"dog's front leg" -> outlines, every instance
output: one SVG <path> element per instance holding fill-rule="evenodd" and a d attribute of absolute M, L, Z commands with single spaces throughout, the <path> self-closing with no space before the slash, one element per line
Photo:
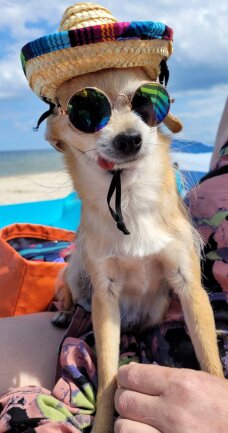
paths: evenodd
<path fill-rule="evenodd" d="M 105 287 L 96 287 L 96 281 L 93 285 L 94 291 L 92 298 L 92 319 L 96 346 L 98 373 L 98 387 L 96 411 L 95 422 L 91 433 L 113 433 L 114 400 L 114 396 L 116 388 L 116 376 L 118 369 L 119 353 L 120 331 L 120 317 L 119 298 L 111 282 Z"/>
<path fill-rule="evenodd" d="M 193 246 L 190 250 L 186 250 L 186 245 L 175 244 L 165 254 L 165 270 L 168 281 L 171 286 L 180 299 L 185 319 L 188 329 L 195 351 L 198 360 L 202 370 L 215 375 L 223 377 L 223 371 L 218 351 L 216 331 L 212 308 L 211 308 L 207 294 L 201 284 L 201 278 L 200 261 Z"/>

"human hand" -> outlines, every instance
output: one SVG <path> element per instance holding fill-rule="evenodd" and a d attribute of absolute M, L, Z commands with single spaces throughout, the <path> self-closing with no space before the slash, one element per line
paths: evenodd
<path fill-rule="evenodd" d="M 228 381 L 211 375 L 204 372 L 187 369 L 180 369 L 157 366 L 158 365 L 145 365 L 132 363 L 120 368 L 117 376 L 118 388 L 115 397 L 115 403 L 116 409 L 120 415 L 115 424 L 115 433 L 219 433 L 228 433 Z"/>

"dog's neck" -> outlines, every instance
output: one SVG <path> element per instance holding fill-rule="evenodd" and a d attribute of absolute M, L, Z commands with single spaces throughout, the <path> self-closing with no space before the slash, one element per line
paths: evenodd
<path fill-rule="evenodd" d="M 138 161 L 121 170 L 120 179 L 121 177 L 122 202 L 123 210 L 125 211 L 132 206 L 141 209 L 154 207 L 156 202 L 160 202 L 161 198 L 162 190 L 164 186 L 166 175 L 163 171 L 162 164 L 155 163 L 152 156 L 149 155 L 140 161 Z M 74 171 L 78 174 L 73 176 L 74 186 L 85 206 L 89 208 L 95 208 L 99 213 L 103 213 L 105 218 L 109 210 L 107 204 L 107 196 L 114 172 L 104 170 L 97 165 L 95 161 L 90 161 L 86 166 L 80 157 L 76 163 Z M 72 176 L 72 168 L 71 173 Z"/>
<path fill-rule="evenodd" d="M 94 238 L 94 252 L 91 248 L 91 254 L 99 255 L 99 250 L 102 254 L 127 255 L 135 255 L 144 256 L 158 251 L 163 248 L 170 239 L 170 235 L 167 232 L 164 222 L 170 214 L 170 209 L 175 209 L 177 205 L 177 197 L 174 177 L 172 168 L 167 157 L 166 162 L 164 157 L 159 159 L 160 163 L 154 161 L 152 156 L 148 155 L 133 167 L 123 170 L 121 174 L 122 199 L 121 204 L 124 221 L 131 234 L 126 236 L 118 230 L 115 222 L 111 216 L 109 210 L 107 203 L 107 195 L 112 178 L 112 174 L 101 169 L 92 163 L 89 169 L 86 170 L 81 161 L 77 166 L 77 176 L 75 180 L 75 187 L 82 201 L 81 235 Z M 114 200 L 110 203 L 114 206 Z"/>

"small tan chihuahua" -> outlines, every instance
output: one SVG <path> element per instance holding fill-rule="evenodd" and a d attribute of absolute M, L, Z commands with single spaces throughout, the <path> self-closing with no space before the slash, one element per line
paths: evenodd
<path fill-rule="evenodd" d="M 81 223 L 77 238 L 77 245 L 65 273 L 64 308 L 69 311 L 77 301 L 82 305 L 91 299 L 92 307 L 92 319 L 96 345 L 99 385 L 97 399 L 97 411 L 92 433 L 113 433 L 114 397 L 119 356 L 120 328 L 128 328 L 134 325 L 143 328 L 160 323 L 163 319 L 170 302 L 170 288 L 179 297 L 191 339 L 202 370 L 218 376 L 223 376 L 217 345 L 214 319 L 207 295 L 201 284 L 199 248 L 199 238 L 191 224 L 177 191 L 174 170 L 170 159 L 169 140 L 153 123 L 146 106 L 142 89 L 150 81 L 143 68 L 109 69 L 80 76 L 66 82 L 58 89 L 56 101 L 59 108 L 48 120 L 46 137 L 49 142 L 64 152 L 65 161 L 77 192 L 82 200 Z M 87 102 L 93 101 L 93 113 L 88 113 Z M 116 189 L 116 204 L 112 196 Z M 104 105 L 107 111 L 101 113 Z"/>

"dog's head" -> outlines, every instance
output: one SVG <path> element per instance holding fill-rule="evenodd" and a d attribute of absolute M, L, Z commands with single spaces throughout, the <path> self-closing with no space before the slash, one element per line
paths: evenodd
<path fill-rule="evenodd" d="M 107 95 L 112 105 L 112 113 L 108 124 L 98 132 L 94 133 L 83 133 L 72 127 L 68 120 L 68 116 L 62 116 L 57 113 L 49 118 L 46 136 L 47 140 L 53 145 L 79 161 L 79 164 L 85 164 L 94 163 L 100 168 L 107 169 L 111 166 L 116 169 L 120 169 L 134 167 L 137 163 L 148 155 L 156 152 L 157 136 L 157 128 L 148 126 L 140 115 L 133 111 L 129 102 L 136 89 L 143 83 L 149 80 L 146 74 L 142 68 L 128 68 L 124 69 L 119 69 L 105 70 L 81 76 L 64 83 L 59 89 L 57 93 L 57 98 L 61 108 L 66 109 L 67 103 L 72 95 L 80 89 L 88 87 L 94 87 L 99 89 Z"/>

